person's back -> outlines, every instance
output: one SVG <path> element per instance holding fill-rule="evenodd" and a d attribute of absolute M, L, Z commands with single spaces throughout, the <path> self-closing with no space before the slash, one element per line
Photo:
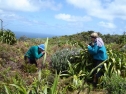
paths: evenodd
<path fill-rule="evenodd" d="M 92 54 L 94 59 L 101 60 L 106 60 L 108 56 L 107 55 L 106 48 L 103 44 L 101 47 L 96 44 L 98 43 L 94 43 L 94 45 L 92 46 L 88 46 L 88 50 L 90 53 L 91 54 Z"/>

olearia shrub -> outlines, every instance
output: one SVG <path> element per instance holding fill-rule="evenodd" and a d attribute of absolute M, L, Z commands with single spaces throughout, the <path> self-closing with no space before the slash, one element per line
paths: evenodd
<path fill-rule="evenodd" d="M 57 72 L 63 71 L 62 72 L 67 70 L 68 68 L 68 61 L 73 62 L 71 63 L 75 63 L 76 60 L 71 57 L 74 56 L 78 56 L 76 55 L 80 54 L 80 49 L 75 48 L 77 49 L 73 48 L 75 49 L 65 49 L 67 48 L 63 49 L 54 53 L 51 57 L 51 67 L 57 70 Z"/>

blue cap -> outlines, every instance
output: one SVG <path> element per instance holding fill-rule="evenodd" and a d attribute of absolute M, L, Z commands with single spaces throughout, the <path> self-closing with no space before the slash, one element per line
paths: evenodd
<path fill-rule="evenodd" d="M 45 50 L 45 45 L 43 44 L 41 44 L 37 46 L 39 47 L 39 48 L 43 50 Z"/>

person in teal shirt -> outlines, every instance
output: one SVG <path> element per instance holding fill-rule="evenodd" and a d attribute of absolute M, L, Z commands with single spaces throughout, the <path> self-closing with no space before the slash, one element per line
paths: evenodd
<path fill-rule="evenodd" d="M 99 37 L 97 33 L 93 32 L 95 33 L 92 33 L 90 37 L 91 37 L 91 42 L 92 40 L 91 44 L 88 45 L 88 51 L 93 57 L 94 62 L 93 63 L 93 67 L 96 67 L 97 66 L 108 58 L 108 57 L 107 53 L 106 48 L 102 39 L 102 38 Z M 101 75 L 102 77 L 102 75 L 101 71 L 97 72 L 97 71 L 98 70 L 94 71 L 93 76 L 93 83 L 94 87 L 96 87 L 98 82 L 98 79 Z M 103 68 L 103 65 L 99 67 L 99 68 Z"/>
<path fill-rule="evenodd" d="M 40 57 L 44 56 L 45 52 L 45 45 L 44 44 L 40 44 L 40 45 L 31 46 L 27 52 L 25 53 L 24 58 L 26 65 L 27 63 L 34 64 L 37 66 L 37 61 L 35 60 L 42 58 Z"/>

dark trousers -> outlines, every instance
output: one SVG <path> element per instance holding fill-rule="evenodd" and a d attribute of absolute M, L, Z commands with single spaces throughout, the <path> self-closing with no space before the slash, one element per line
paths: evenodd
<path fill-rule="evenodd" d="M 103 67 L 103 65 L 100 66 L 92 73 L 97 75 L 95 76 L 98 77 L 98 78 L 102 76 L 103 74 L 103 72 L 101 70 Z M 93 66 L 94 68 L 104 61 L 105 60 L 98 60 L 94 59 L 93 62 Z M 99 68 L 100 68 L 100 71 L 98 73 L 97 70 Z"/>
<path fill-rule="evenodd" d="M 37 67 L 37 63 L 35 59 L 32 59 L 26 56 L 24 56 L 25 63 L 28 64 L 28 63 L 31 64 L 35 64 Z"/>
<path fill-rule="evenodd" d="M 96 87 L 97 87 L 99 76 L 100 78 L 103 74 L 102 70 L 103 66 L 104 65 L 99 66 L 93 73 L 93 86 Z M 94 59 L 93 66 L 94 68 L 99 65 L 99 64 L 103 62 L 103 60 L 98 60 Z M 100 70 L 98 72 L 98 68 L 100 68 Z"/>

